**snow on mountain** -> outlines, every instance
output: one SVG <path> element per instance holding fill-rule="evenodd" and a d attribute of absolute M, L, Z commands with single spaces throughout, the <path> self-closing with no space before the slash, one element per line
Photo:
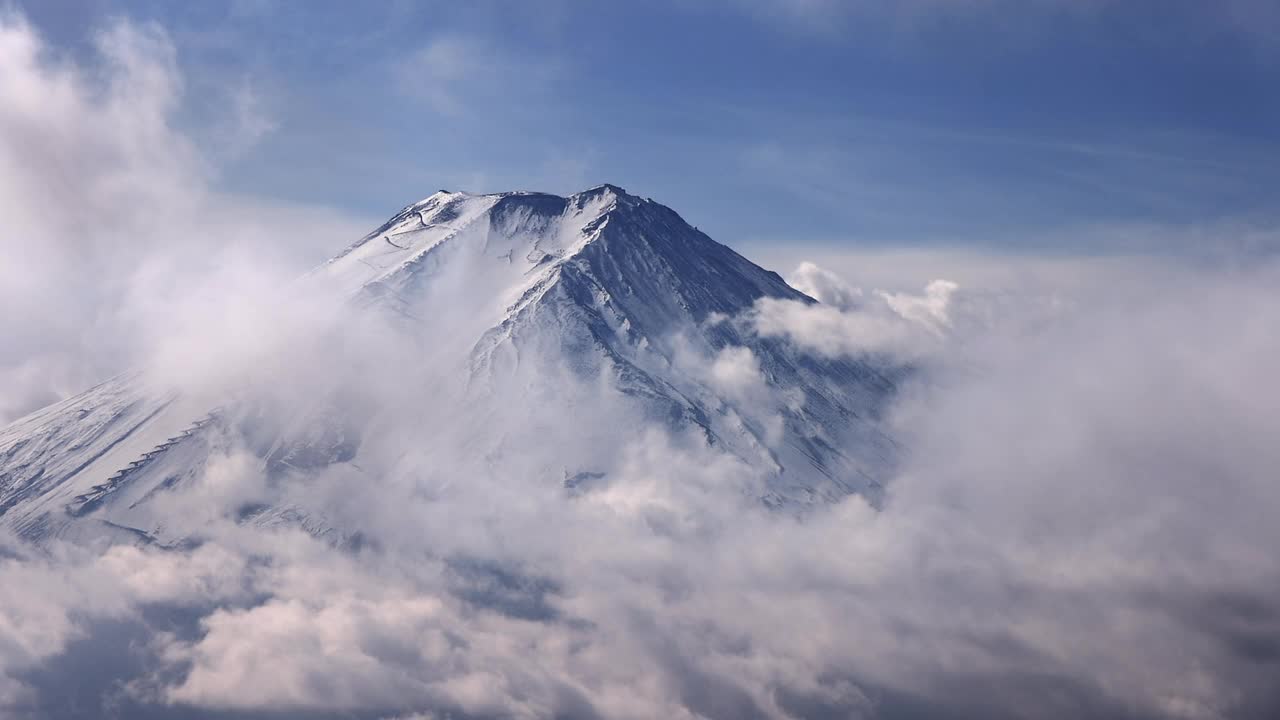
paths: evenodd
<path fill-rule="evenodd" d="M 569 197 L 523 192 L 477 195 L 441 191 L 399 212 L 382 226 L 303 278 L 308 289 L 341 294 L 349 306 L 378 314 L 409 333 L 429 326 L 432 361 L 458 376 L 431 392 L 435 402 L 456 409 L 445 429 L 416 432 L 384 407 L 339 407 L 335 398 L 319 398 L 309 407 L 290 407 L 284 424 L 247 391 L 215 406 L 182 391 L 154 387 L 142 373 L 127 374 L 0 429 L 0 522 L 29 538 L 110 538 L 178 543 L 190 533 L 174 502 L 203 474 L 210 459 L 235 447 L 250 447 L 266 481 L 281 482 L 338 469 L 375 486 L 398 465 L 383 462 L 390 444 L 408 445 L 425 454 L 462 446 L 482 458 L 500 457 L 514 434 L 546 432 L 546 449 L 528 470 L 575 493 L 607 480 L 608 447 L 631 430 L 593 421 L 588 395 L 575 396 L 570 387 L 602 388 L 645 421 L 675 431 L 691 431 L 755 467 L 767 478 L 759 496 L 769 505 L 803 505 L 861 492 L 874 500 L 893 457 L 893 445 L 878 428 L 877 415 L 901 371 L 851 359 L 831 360 L 804 354 L 782 340 L 758 337 L 737 319 L 762 297 L 814 302 L 782 280 L 696 230 L 665 206 L 606 184 Z M 235 508 L 247 523 L 299 522 L 319 532 L 349 536 L 360 529 L 333 527 L 317 508 L 267 502 Z M 557 432 L 590 439 L 596 455 L 557 454 Z M 342 393 L 358 390 L 364 378 L 348 377 Z"/>

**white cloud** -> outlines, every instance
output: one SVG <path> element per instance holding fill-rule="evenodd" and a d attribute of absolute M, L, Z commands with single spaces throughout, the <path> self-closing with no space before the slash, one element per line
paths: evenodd
<path fill-rule="evenodd" d="M 835 274 L 809 261 L 802 261 L 787 278 L 788 284 L 824 304 L 830 305 L 839 309 L 846 310 L 854 308 L 862 296 L 862 290 L 852 286 Z"/>
<path fill-rule="evenodd" d="M 174 118 L 183 101 L 183 84 L 172 43 L 159 27 L 119 22 L 95 36 L 100 65 L 87 69 L 50 49 L 19 15 L 0 16 L 0 211 L 6 219 L 0 238 L 0 306 L 0 333 L 7 339 L 0 350 L 0 423 L 83 389 L 148 357 L 137 323 L 140 318 L 172 328 L 184 325 L 177 301 L 193 289 L 212 287 L 207 277 L 237 263 L 282 282 L 364 231 L 362 226 L 335 212 L 220 195 L 211 181 L 219 159 L 202 152 L 195 141 L 176 126 Z M 254 102 L 241 93 L 237 136 L 248 143 L 268 131 L 271 124 L 253 109 Z"/>
<path fill-rule="evenodd" d="M 893 424 L 912 451 L 879 511 L 855 497 L 799 517 L 767 511 L 751 501 L 755 469 L 695 436 L 673 436 L 611 404 L 610 396 L 557 379 L 552 407 L 524 406 L 516 394 L 487 428 L 504 439 L 502 455 L 476 457 L 438 385 L 405 375 L 415 366 L 370 336 L 358 345 L 402 373 L 366 392 L 395 408 L 367 448 L 367 475 L 333 473 L 295 486 L 250 482 L 255 466 L 234 456 L 203 479 L 210 508 L 230 508 L 272 486 L 283 500 L 317 503 L 331 522 L 364 531 L 365 546 L 345 551 L 293 529 L 240 526 L 212 512 L 195 555 L 124 548 L 49 562 L 9 559 L 0 571 L 12 623 L 0 648 L 9 701 L 38 703 L 38 678 L 72 642 L 98 639 L 96 617 L 124 617 L 149 627 L 146 668 L 128 679 L 128 702 L 173 709 L 316 712 L 337 708 L 361 718 L 420 712 L 531 717 L 789 717 L 813 712 L 872 717 L 939 704 L 966 716 L 1265 717 L 1272 708 L 1270 650 L 1278 641 L 1273 517 L 1280 498 L 1269 478 L 1280 459 L 1268 438 L 1280 430 L 1272 395 L 1276 270 L 1221 275 L 1184 267 L 1177 282 L 1134 276 L 1129 287 L 1079 298 L 1046 321 L 1031 305 L 1004 304 L 1001 312 L 1032 312 L 1033 322 L 997 322 L 961 346 L 961 354 L 935 353 L 928 376 L 902 389 Z M 577 497 L 539 479 L 547 462 L 596 453 L 601 485 Z M 707 373 L 732 387 L 755 387 L 758 362 L 732 348 L 707 359 Z M 159 603 L 188 608 L 192 628 L 158 633 L 143 608 Z M 579 431 L 601 425 L 613 429 L 602 440 Z M 434 438 L 422 454 L 404 454 Z"/>
<path fill-rule="evenodd" d="M 710 369 L 712 381 L 718 388 L 732 396 L 739 396 L 765 387 L 765 380 L 761 373 L 759 361 L 751 350 L 745 347 L 730 347 L 722 350 L 717 354 Z"/>
<path fill-rule="evenodd" d="M 876 292 L 888 305 L 890 309 L 906 320 L 918 323 L 936 332 L 940 332 L 951 325 L 949 308 L 952 295 L 959 287 L 956 283 L 945 280 L 932 280 L 925 288 L 922 297 L 905 293 L 892 293 L 881 291 Z"/>
<path fill-rule="evenodd" d="M 765 337 L 783 337 L 800 346 L 826 356 L 886 355 L 914 361 L 941 348 L 945 332 L 951 328 L 952 298 L 959 286 L 947 280 L 933 280 L 925 288 L 923 294 L 877 290 L 864 300 L 862 291 L 843 282 L 837 276 L 806 261 L 793 274 L 803 285 L 831 302 L 817 304 L 761 297 L 747 319 L 750 326 Z"/>

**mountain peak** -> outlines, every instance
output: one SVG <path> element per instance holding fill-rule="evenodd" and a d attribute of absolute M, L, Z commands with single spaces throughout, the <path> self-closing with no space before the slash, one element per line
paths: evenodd
<path fill-rule="evenodd" d="M 622 187 L 605 183 L 571 195 L 564 198 L 569 207 L 582 211 L 593 210 L 603 215 L 617 208 L 627 208 L 640 206 L 646 202 L 641 198 L 629 194 Z"/>
<path fill-rule="evenodd" d="M 494 288 L 517 287 L 523 290 L 538 284 L 538 278 L 567 262 L 605 262 L 610 271 L 626 271 L 625 285 L 629 288 L 650 285 L 662 276 L 669 287 L 653 293 L 652 301 L 663 305 L 679 295 L 700 296 L 700 302 L 689 302 L 698 321 L 708 312 L 739 311 L 763 295 L 801 299 L 802 295 L 785 284 L 776 274 L 763 270 L 689 225 L 673 210 L 654 201 L 635 196 L 615 184 L 605 183 L 566 197 L 543 193 L 517 191 L 482 195 L 442 191 L 409 206 L 322 268 L 318 274 L 336 279 L 348 292 L 370 287 L 380 293 L 390 284 L 398 286 L 417 276 L 435 274 L 456 256 L 477 256 L 477 262 L 470 264 L 473 285 L 485 283 L 481 276 L 493 276 Z"/>
<path fill-rule="evenodd" d="M 576 194 L 580 196 L 589 196 L 610 194 L 622 197 L 634 197 L 621 187 L 610 183 L 603 183 Z"/>
<path fill-rule="evenodd" d="M 810 357 L 725 318 L 742 317 L 762 298 L 812 302 L 784 281 L 689 225 L 672 209 L 606 183 L 568 197 L 525 192 L 478 195 L 441 191 L 399 213 L 308 277 L 315 291 L 344 296 L 354 307 L 375 311 L 416 336 L 431 331 L 433 366 L 459 373 L 458 426 L 477 432 L 457 438 L 497 458 L 507 435 L 579 421 L 569 405 L 533 410 L 535 422 L 509 415 L 509 396 L 538 398 L 533 407 L 574 389 L 608 388 L 609 398 L 668 428 L 694 430 L 768 475 L 761 499 L 771 505 L 816 502 L 860 491 L 876 499 L 878 478 L 894 454 L 875 424 L 883 400 L 894 390 L 893 372 L 854 361 Z M 323 407 L 278 427 L 238 421 L 258 411 L 236 399 L 211 410 L 199 396 L 156 395 L 141 382 L 123 377 L 0 432 L 0 524 L 30 538 L 109 532 L 167 542 L 182 540 L 181 522 L 151 500 L 186 491 L 216 449 L 240 442 L 263 450 L 262 460 L 272 473 L 302 477 L 340 463 L 357 476 L 365 473 L 361 445 L 383 419 L 374 408 L 367 427 Z M 747 356 L 769 393 L 726 388 L 711 369 L 727 350 Z M 554 477 L 593 468 L 598 457 L 557 457 Z M 858 442 L 857 455 L 842 453 L 847 436 Z M 362 376 L 338 382 L 360 387 Z M 584 423 L 572 431 L 595 432 Z"/>
<path fill-rule="evenodd" d="M 638 201 L 643 199 L 627 192 L 623 187 L 610 183 L 602 183 L 585 190 L 562 197 L 544 192 L 525 190 L 514 190 L 484 193 L 476 193 L 463 190 L 451 190 L 442 188 L 418 202 L 408 207 L 419 207 L 433 200 L 439 200 L 451 198 L 469 198 L 486 197 L 499 198 L 529 196 L 573 198 L 600 198 L 606 196 L 614 196 Z"/>

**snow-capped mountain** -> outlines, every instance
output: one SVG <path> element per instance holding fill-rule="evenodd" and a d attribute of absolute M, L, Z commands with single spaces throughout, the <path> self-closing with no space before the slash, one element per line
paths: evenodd
<path fill-rule="evenodd" d="M 289 482 L 338 469 L 372 487 L 397 466 L 370 458 L 375 443 L 385 459 L 386 443 L 410 444 L 423 454 L 463 446 L 478 457 L 500 458 L 514 433 L 548 432 L 548 449 L 526 470 L 576 493 L 606 479 L 607 445 L 632 429 L 599 426 L 566 387 L 603 388 L 607 395 L 656 426 L 699 435 L 763 472 L 762 501 L 776 505 L 812 503 L 858 492 L 876 498 L 893 446 L 878 428 L 877 416 L 900 371 L 858 361 L 821 359 L 801 353 L 780 340 L 756 336 L 741 319 L 761 297 L 814 302 L 781 279 L 706 236 L 665 206 L 605 184 L 569 197 L 521 192 L 481 195 L 441 191 L 403 211 L 300 281 L 309 289 L 331 293 L 407 332 L 431 325 L 432 361 L 457 376 L 441 382 L 440 401 L 457 408 L 447 432 L 415 431 L 398 416 L 394 441 L 378 428 L 392 424 L 384 407 L 343 406 L 337 399 L 365 380 L 345 377 L 342 390 L 282 413 L 265 410 L 251 389 L 217 401 L 149 383 L 144 372 L 127 374 L 0 429 L 0 522 L 29 538 L 114 536 L 122 540 L 181 542 L 190 531 L 171 501 L 204 474 L 209 459 L 236 447 L 249 448 L 270 482 Z M 359 531 L 334 526 L 315 508 L 264 502 L 237 508 L 244 522 L 298 522 L 318 533 Z M 591 437 L 598 454 L 572 458 L 556 451 L 556 432 Z"/>

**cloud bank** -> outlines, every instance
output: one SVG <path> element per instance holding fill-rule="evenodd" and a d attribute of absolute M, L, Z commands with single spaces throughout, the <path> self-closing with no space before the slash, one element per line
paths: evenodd
<path fill-rule="evenodd" d="M 98 44 L 112 68 L 104 84 L 44 49 L 29 28 L 9 17 L 0 34 L 4 152 L 0 204 L 16 221 L 0 240 L 12 258 L 0 283 L 7 343 L 0 361 L 11 415 L 111 367 L 138 362 L 191 393 L 250 393 L 262 422 L 298 425 L 331 401 L 363 427 L 362 468 L 336 466 L 299 482 L 277 482 L 249 446 L 222 447 L 171 511 L 198 529 L 187 548 L 0 545 L 0 708 L 11 717 L 255 717 L 878 718 L 965 717 L 1266 718 L 1280 710 L 1280 569 L 1271 550 L 1280 545 L 1276 384 L 1279 267 L 1178 268 L 1101 282 L 1060 302 L 936 282 L 919 291 L 858 291 L 817 266 L 801 266 L 794 281 L 822 304 L 762 302 L 744 317 L 724 319 L 815 354 L 905 358 L 922 369 L 900 392 L 890 421 L 907 454 L 879 510 L 856 496 L 800 514 L 769 511 L 757 502 L 758 466 L 636 415 L 615 393 L 535 363 L 508 381 L 501 414 L 475 417 L 456 412 L 452 335 L 470 319 L 443 314 L 407 326 L 285 286 L 291 263 L 260 260 L 281 230 L 221 204 L 195 143 L 167 123 L 181 81 L 168 40 L 156 28 L 116 25 Z M 769 389 L 750 349 L 681 358 L 749 415 L 776 412 L 787 389 Z M 241 523 L 246 507 L 285 507 L 275 523 Z M 572 484 L 554 474 L 569 461 L 584 470 Z M 308 507 L 311 525 L 294 522 L 287 508 Z"/>
<path fill-rule="evenodd" d="M 1280 577 L 1272 554 L 1280 495 L 1271 479 L 1280 414 L 1268 399 L 1277 342 L 1267 328 L 1280 310 L 1273 269 L 1221 277 L 1188 270 L 1181 285 L 1152 287 L 1137 305 L 1097 297 L 1044 325 L 1000 324 L 931 359 L 929 376 L 903 392 L 893 423 L 910 453 L 879 511 L 855 496 L 800 517 L 766 510 L 750 499 L 755 469 L 693 437 L 671 436 L 586 387 L 569 404 L 598 423 L 633 428 L 596 461 L 602 484 L 568 495 L 539 471 L 552 458 L 589 455 L 594 449 L 563 407 L 512 406 L 502 459 L 441 451 L 404 456 L 411 439 L 449 431 L 422 395 L 438 395 L 438 384 L 397 384 L 399 433 L 384 426 L 367 475 L 324 474 L 305 486 L 271 488 L 259 463 L 234 451 L 209 466 L 185 518 L 204 522 L 198 549 L 182 552 L 116 546 L 100 553 L 59 547 L 48 557 L 14 544 L 0 566 L 8 612 L 3 632 L 5 697 L 10 713 L 77 717 L 59 698 L 69 659 L 94 652 L 132 656 L 126 676 L 103 679 L 90 714 L 156 712 L 201 717 L 263 712 L 387 718 L 417 712 L 464 717 L 1194 717 L 1266 717 L 1276 709 L 1275 682 L 1280 661 Z M 320 508 L 334 528 L 360 528 L 359 544 L 283 522 L 274 530 L 236 524 L 233 508 L 265 498 L 288 507 L 291 499 Z M 758 389 L 749 352 L 739 348 L 709 360 L 711 377 L 746 394 Z M 543 432 L 555 418 L 568 427 L 549 439 Z M 539 432 L 516 432 L 529 419 Z"/>

